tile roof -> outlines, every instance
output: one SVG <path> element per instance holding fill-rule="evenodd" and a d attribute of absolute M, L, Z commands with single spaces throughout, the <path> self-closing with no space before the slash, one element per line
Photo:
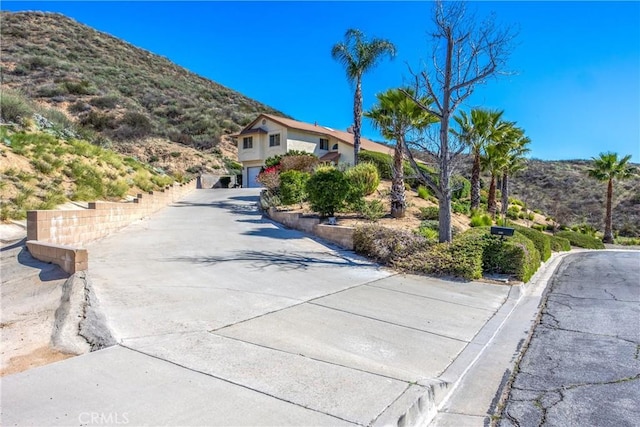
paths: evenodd
<path fill-rule="evenodd" d="M 345 143 L 353 146 L 353 134 L 345 131 L 335 130 L 331 128 L 319 125 L 302 122 L 273 115 L 263 113 L 243 129 L 240 134 L 244 133 L 258 122 L 259 119 L 263 117 L 283 125 L 289 128 L 316 133 L 322 135 L 331 136 Z M 393 147 L 375 142 L 361 136 L 361 149 L 368 151 L 378 152 L 388 154 L 392 154 Z"/>

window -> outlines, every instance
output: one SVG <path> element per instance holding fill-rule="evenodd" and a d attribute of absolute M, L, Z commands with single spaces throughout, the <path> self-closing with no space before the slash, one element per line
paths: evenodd
<path fill-rule="evenodd" d="M 276 146 L 280 146 L 280 134 L 271 134 L 273 135 L 269 135 L 269 146 L 272 147 Z"/>
<path fill-rule="evenodd" d="M 329 148 L 329 140 L 324 138 L 320 138 L 320 150 L 328 150 Z"/>
<path fill-rule="evenodd" d="M 338 145 L 337 143 L 333 145 L 332 150 L 333 151 L 337 151 L 338 149 Z"/>
<path fill-rule="evenodd" d="M 243 149 L 252 149 L 253 147 L 253 137 L 244 137 L 243 140 Z"/>

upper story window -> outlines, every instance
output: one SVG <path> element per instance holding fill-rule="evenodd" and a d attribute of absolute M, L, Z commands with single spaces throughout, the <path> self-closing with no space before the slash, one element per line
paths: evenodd
<path fill-rule="evenodd" d="M 252 149 L 253 147 L 253 137 L 244 137 L 243 140 L 243 149 Z"/>
<path fill-rule="evenodd" d="M 320 138 L 320 150 L 329 150 L 329 140 L 325 138 Z"/>
<path fill-rule="evenodd" d="M 269 146 L 271 147 L 280 146 L 280 134 L 273 134 L 269 135 Z"/>
<path fill-rule="evenodd" d="M 332 150 L 333 151 L 337 151 L 338 149 L 338 145 L 337 143 L 333 145 Z"/>

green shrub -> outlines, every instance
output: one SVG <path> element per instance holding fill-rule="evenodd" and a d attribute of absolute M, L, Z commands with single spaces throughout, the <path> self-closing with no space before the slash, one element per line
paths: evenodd
<path fill-rule="evenodd" d="M 423 220 L 439 220 L 439 207 L 435 206 L 431 206 L 427 207 L 421 207 L 420 210 L 420 219 Z"/>
<path fill-rule="evenodd" d="M 370 201 L 366 201 L 362 204 L 360 209 L 360 213 L 363 217 L 372 222 L 376 222 L 380 219 L 385 216 L 384 205 L 380 200 L 375 199 Z"/>
<path fill-rule="evenodd" d="M 471 185 L 469 180 L 459 175 L 454 175 L 451 180 L 450 184 L 452 189 L 452 199 L 453 201 L 469 198 L 470 196 Z"/>
<path fill-rule="evenodd" d="M 557 237 L 561 237 L 569 240 L 570 244 L 573 246 L 589 249 L 606 249 L 602 241 L 592 236 L 573 231 L 561 231 L 555 234 Z"/>
<path fill-rule="evenodd" d="M 67 80 L 63 84 L 66 89 L 67 93 L 78 95 L 90 95 L 95 93 L 95 88 L 92 88 L 90 82 L 86 80 L 78 81 L 74 81 Z"/>
<path fill-rule="evenodd" d="M 0 93 L 0 116 L 4 122 L 11 122 L 21 124 L 26 119 L 33 114 L 33 109 L 24 97 L 20 95 L 4 89 Z"/>
<path fill-rule="evenodd" d="M 380 183 L 380 177 L 377 168 L 373 163 L 362 162 L 357 165 L 349 169 L 344 173 L 352 189 L 365 196 L 372 194 L 376 191 Z"/>
<path fill-rule="evenodd" d="M 349 184 L 343 172 L 340 171 L 334 167 L 325 166 L 317 169 L 307 182 L 306 189 L 311 208 L 322 216 L 333 216 L 335 212 L 342 207 L 349 191 Z"/>
<path fill-rule="evenodd" d="M 392 265 L 395 260 L 399 260 L 405 257 L 428 247 L 429 245 L 426 239 L 408 231 L 391 229 L 381 226 L 373 225 L 357 226 L 353 235 L 354 244 L 354 249 L 356 252 L 383 264 Z"/>
<path fill-rule="evenodd" d="M 472 216 L 470 220 L 470 225 L 471 227 L 475 227 L 490 226 L 493 222 L 490 216 L 486 214 L 483 214 L 477 213 L 473 215 Z"/>
<path fill-rule="evenodd" d="M 306 198 L 305 186 L 310 176 L 308 173 L 292 169 L 284 172 L 280 173 L 280 199 L 283 205 L 301 204 Z"/>
<path fill-rule="evenodd" d="M 104 186 L 102 173 L 94 167 L 77 159 L 71 162 L 67 167 L 65 174 L 75 181 L 76 187 L 71 200 L 80 200 L 91 201 L 99 199 L 104 196 Z"/>
<path fill-rule="evenodd" d="M 515 225 L 510 225 L 516 230 L 531 240 L 540 254 L 542 261 L 548 260 L 551 255 L 551 238 L 547 235 L 538 230 L 533 229 Z"/>
<path fill-rule="evenodd" d="M 512 219 L 510 220 L 515 220 L 519 218 L 520 210 L 521 209 L 517 206 L 510 206 L 507 210 L 507 218 Z"/>
<path fill-rule="evenodd" d="M 484 238 L 486 242 L 483 253 L 483 271 L 492 273 L 509 274 L 522 281 L 527 282 L 539 268 L 541 260 L 540 255 L 533 242 L 525 236 L 516 231 L 512 237 L 503 240 L 500 237 L 487 234 Z"/>
<path fill-rule="evenodd" d="M 425 228 L 421 227 L 417 230 L 417 233 L 426 239 L 430 242 L 435 243 L 437 243 L 439 238 L 439 232 L 440 231 L 429 228 Z"/>
<path fill-rule="evenodd" d="M 626 246 L 640 246 L 640 238 L 636 237 L 618 237 L 615 239 L 615 243 Z"/>
<path fill-rule="evenodd" d="M 551 236 L 551 247 L 552 251 L 556 252 L 565 251 L 570 251 L 571 249 L 571 245 L 568 239 L 554 235 L 555 236 Z"/>
<path fill-rule="evenodd" d="M 539 231 L 544 231 L 546 228 L 546 226 L 542 224 L 532 224 L 531 227 L 531 229 Z"/>
<path fill-rule="evenodd" d="M 111 109 L 117 106 L 119 102 L 119 98 L 116 96 L 104 96 L 100 97 L 96 97 L 89 101 L 90 104 L 100 109 Z"/>
<path fill-rule="evenodd" d="M 453 200 L 451 203 L 452 212 L 465 215 L 469 215 L 470 211 L 470 201 L 465 201 Z"/>
<path fill-rule="evenodd" d="M 429 190 L 424 186 L 419 186 L 417 189 L 418 197 L 423 198 L 421 199 L 427 200 L 429 199 L 431 195 Z"/>
<path fill-rule="evenodd" d="M 112 182 L 108 182 L 106 186 L 106 196 L 110 198 L 117 198 L 121 199 L 126 195 L 130 187 L 125 180 L 120 179 Z"/>
<path fill-rule="evenodd" d="M 412 252 L 394 262 L 394 267 L 405 271 L 426 274 L 441 276 L 452 276 L 461 277 L 470 280 L 477 279 L 482 277 L 482 240 L 479 238 L 464 238 L 460 239 L 456 239 L 451 243 L 440 243 L 419 251 Z"/>
<path fill-rule="evenodd" d="M 393 173 L 393 157 L 387 154 L 369 151 L 360 151 L 358 155 L 359 163 L 364 162 L 372 164 L 377 168 L 378 172 L 380 178 L 385 179 L 392 179 Z"/>

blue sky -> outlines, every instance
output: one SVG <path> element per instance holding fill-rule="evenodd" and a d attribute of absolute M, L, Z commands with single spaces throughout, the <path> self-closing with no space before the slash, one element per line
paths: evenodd
<path fill-rule="evenodd" d="M 384 61 L 363 79 L 364 108 L 370 108 L 375 102 L 377 93 L 402 85 L 409 76 L 408 64 L 415 68 L 429 59 L 430 47 L 428 34 L 432 25 L 429 2 L 266 2 L 18 2 L 2 1 L 2 10 L 37 10 L 57 12 L 143 48 L 166 57 L 184 67 L 302 120 L 345 130 L 352 121 L 352 92 L 341 66 L 330 57 L 331 46 L 342 39 L 346 28 L 358 28 L 370 36 L 387 38 L 396 45 L 398 54 L 394 61 Z M 462 108 L 482 107 L 506 110 L 504 118 L 517 122 L 532 140 L 532 157 L 544 159 L 566 159 L 589 158 L 603 151 L 632 154 L 634 162 L 640 162 L 640 2 L 500 2 L 472 2 L 469 6 L 479 17 L 494 11 L 498 22 L 517 27 L 520 33 L 508 67 L 515 75 L 491 81 L 477 89 Z M 382 139 L 365 118 L 363 135 L 376 140 Z"/>

